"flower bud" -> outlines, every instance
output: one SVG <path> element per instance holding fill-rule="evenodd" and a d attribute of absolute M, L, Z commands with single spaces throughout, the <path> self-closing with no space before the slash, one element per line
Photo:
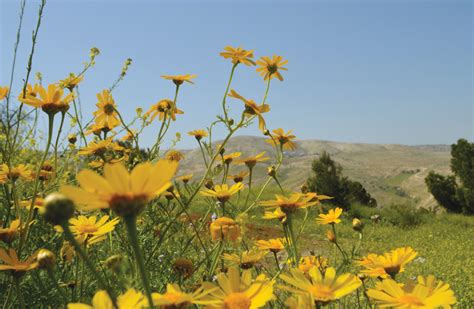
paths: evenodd
<path fill-rule="evenodd" d="M 267 170 L 267 172 L 268 176 L 273 177 L 275 177 L 276 173 L 276 168 L 273 164 L 272 166 L 269 166 Z"/>
<path fill-rule="evenodd" d="M 338 242 L 337 241 L 336 236 L 333 232 L 334 231 L 328 230 L 326 234 L 327 239 L 331 242 L 334 243 Z"/>
<path fill-rule="evenodd" d="M 120 255 L 113 255 L 111 256 L 105 260 L 105 263 L 106 267 L 115 272 L 120 269 L 121 265 L 122 265 L 123 257 Z"/>
<path fill-rule="evenodd" d="M 48 269 L 54 267 L 56 262 L 56 258 L 54 254 L 54 253 L 49 250 L 45 249 L 40 249 L 37 254 L 37 260 L 39 267 L 40 268 L 44 269 Z"/>
<path fill-rule="evenodd" d="M 301 185 L 300 189 L 303 194 L 305 194 L 309 192 L 309 189 L 307 184 L 305 183 L 302 185 Z"/>
<path fill-rule="evenodd" d="M 211 190 L 212 188 L 213 190 L 214 184 L 213 182 L 212 179 L 207 179 L 204 185 L 206 188 Z"/>
<path fill-rule="evenodd" d="M 68 142 L 71 144 L 75 144 L 77 141 L 77 136 L 74 134 L 69 134 L 67 138 L 68 138 Z"/>
<path fill-rule="evenodd" d="M 360 232 L 362 232 L 362 230 L 364 226 L 363 222 L 358 219 L 359 218 L 354 218 L 352 222 L 352 227 L 355 231 Z"/>
<path fill-rule="evenodd" d="M 44 201 L 44 211 L 43 215 L 45 220 L 49 223 L 53 225 L 60 225 L 65 222 L 66 222 L 73 216 L 75 209 L 74 202 L 62 193 L 55 192 L 47 196 Z"/>

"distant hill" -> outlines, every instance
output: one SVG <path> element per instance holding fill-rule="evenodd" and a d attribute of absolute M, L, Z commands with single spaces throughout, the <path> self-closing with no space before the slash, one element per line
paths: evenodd
<path fill-rule="evenodd" d="M 427 190 L 424 179 L 431 169 L 444 174 L 449 173 L 450 145 L 427 145 L 413 146 L 386 144 L 375 144 L 347 143 L 316 140 L 303 140 L 297 142 L 297 150 L 285 153 L 285 158 L 280 173 L 281 180 L 286 188 L 297 190 L 311 173 L 311 164 L 313 159 L 318 157 L 323 151 L 327 151 L 335 161 L 341 164 L 343 168 L 343 174 L 354 180 L 360 181 L 382 206 L 396 202 L 405 202 L 410 201 L 420 207 L 430 207 L 437 204 Z M 273 152 L 272 146 L 264 142 L 265 138 L 246 136 L 241 136 L 231 139 L 226 148 L 226 152 L 241 151 L 245 157 L 265 151 L 271 156 Z M 180 174 L 193 173 L 197 175 L 202 174 L 203 167 L 201 154 L 199 149 L 185 151 L 185 157 L 180 169 Z M 257 182 L 262 181 L 266 176 L 266 168 L 271 162 L 259 165 L 255 172 Z M 241 167 L 235 167 L 231 174 L 241 169 Z"/>

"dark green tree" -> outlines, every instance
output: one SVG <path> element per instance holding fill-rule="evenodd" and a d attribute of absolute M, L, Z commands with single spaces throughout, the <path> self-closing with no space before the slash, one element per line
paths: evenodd
<path fill-rule="evenodd" d="M 353 203 L 358 203 L 370 206 L 376 206 L 377 203 L 359 182 L 349 180 L 348 178 L 342 176 L 342 166 L 331 159 L 330 155 L 324 151 L 318 159 L 313 160 L 312 167 L 313 174 L 307 181 L 308 189 L 313 192 L 315 192 L 333 197 L 330 203 L 333 203 L 344 208 L 348 208 Z"/>
<path fill-rule="evenodd" d="M 431 171 L 425 179 L 428 189 L 439 204 L 444 207 L 447 211 L 452 212 L 461 212 L 462 208 L 456 196 L 457 189 L 457 185 L 454 176 L 444 176 Z"/>
<path fill-rule="evenodd" d="M 448 211 L 465 213 L 470 214 L 474 214 L 474 143 L 470 143 L 465 139 L 459 139 L 456 144 L 451 145 L 451 168 L 453 175 L 447 177 L 431 172 L 429 174 L 425 180 L 429 190 L 441 206 L 445 207 Z"/>

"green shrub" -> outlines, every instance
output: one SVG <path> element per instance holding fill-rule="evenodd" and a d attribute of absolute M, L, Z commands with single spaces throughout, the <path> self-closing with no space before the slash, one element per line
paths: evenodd
<path fill-rule="evenodd" d="M 426 222 L 433 215 L 430 211 L 421 208 L 417 209 L 414 205 L 408 204 L 394 204 L 390 206 L 380 209 L 380 213 L 383 221 L 391 224 L 397 226 L 405 228 L 415 227 L 420 225 Z"/>

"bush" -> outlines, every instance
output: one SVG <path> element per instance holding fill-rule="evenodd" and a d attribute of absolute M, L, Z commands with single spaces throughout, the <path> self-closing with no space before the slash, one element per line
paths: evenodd
<path fill-rule="evenodd" d="M 405 228 L 415 227 L 425 223 L 430 216 L 433 216 L 433 214 L 427 210 L 422 208 L 416 208 L 410 204 L 395 204 L 381 209 L 380 212 L 383 221 L 391 224 L 397 226 Z"/>

